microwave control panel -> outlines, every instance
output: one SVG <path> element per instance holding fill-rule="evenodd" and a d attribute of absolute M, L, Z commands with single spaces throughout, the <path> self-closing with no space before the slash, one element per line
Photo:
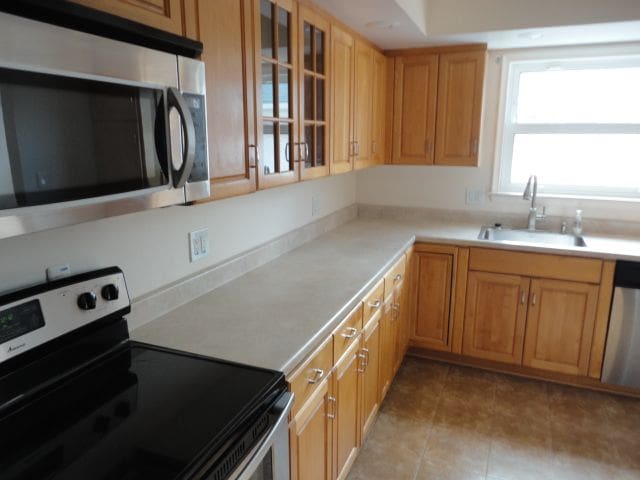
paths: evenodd
<path fill-rule="evenodd" d="M 192 182 L 205 181 L 209 179 L 207 145 L 207 131 L 205 105 L 205 96 L 185 92 L 183 95 L 189 107 L 193 119 L 196 141 L 194 163 L 188 182 Z"/>

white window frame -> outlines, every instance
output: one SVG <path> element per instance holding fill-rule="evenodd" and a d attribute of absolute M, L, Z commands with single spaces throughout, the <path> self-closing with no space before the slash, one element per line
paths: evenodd
<path fill-rule="evenodd" d="M 511 165 L 514 136 L 518 133 L 640 133 L 640 124 L 516 124 L 518 86 L 520 73 L 527 71 L 541 71 L 556 67 L 567 68 L 603 67 L 640 66 L 640 44 L 620 44 L 612 46 L 549 48 L 498 53 L 502 66 L 495 152 L 495 161 L 492 188 L 492 193 L 499 195 L 521 195 L 526 184 L 511 183 Z M 616 189 L 601 187 L 553 186 L 539 185 L 539 192 L 542 196 L 564 198 L 582 198 L 626 200 L 636 201 L 640 199 L 640 178 L 638 188 L 631 189 L 623 188 Z"/>

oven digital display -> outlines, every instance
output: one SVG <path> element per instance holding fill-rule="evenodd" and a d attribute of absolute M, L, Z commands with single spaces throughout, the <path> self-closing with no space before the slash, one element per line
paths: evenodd
<path fill-rule="evenodd" d="M 4 343 L 18 337 L 37 329 L 43 327 L 45 323 L 39 300 L 33 300 L 5 310 L 0 311 L 0 344 Z"/>

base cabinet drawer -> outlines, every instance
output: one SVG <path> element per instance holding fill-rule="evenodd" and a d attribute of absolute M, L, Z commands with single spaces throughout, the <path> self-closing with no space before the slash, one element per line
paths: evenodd
<path fill-rule="evenodd" d="M 330 335 L 317 350 L 294 372 L 289 380 L 290 389 L 294 394 L 294 404 L 292 408 L 292 415 L 296 415 L 298 411 L 312 394 L 318 389 L 322 382 L 330 373 L 333 366 L 333 340 Z"/>

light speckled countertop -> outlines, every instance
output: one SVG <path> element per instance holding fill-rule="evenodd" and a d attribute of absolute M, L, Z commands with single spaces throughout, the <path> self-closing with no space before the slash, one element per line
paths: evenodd
<path fill-rule="evenodd" d="M 478 240 L 479 225 L 419 220 L 357 219 L 326 234 L 136 329 L 132 333 L 133 339 L 177 349 L 282 371 L 287 375 L 322 341 L 396 260 L 415 241 L 435 242 L 615 259 L 640 260 L 640 239 L 612 238 L 585 236 L 587 247 L 557 247 L 545 245 L 507 244 Z"/>

